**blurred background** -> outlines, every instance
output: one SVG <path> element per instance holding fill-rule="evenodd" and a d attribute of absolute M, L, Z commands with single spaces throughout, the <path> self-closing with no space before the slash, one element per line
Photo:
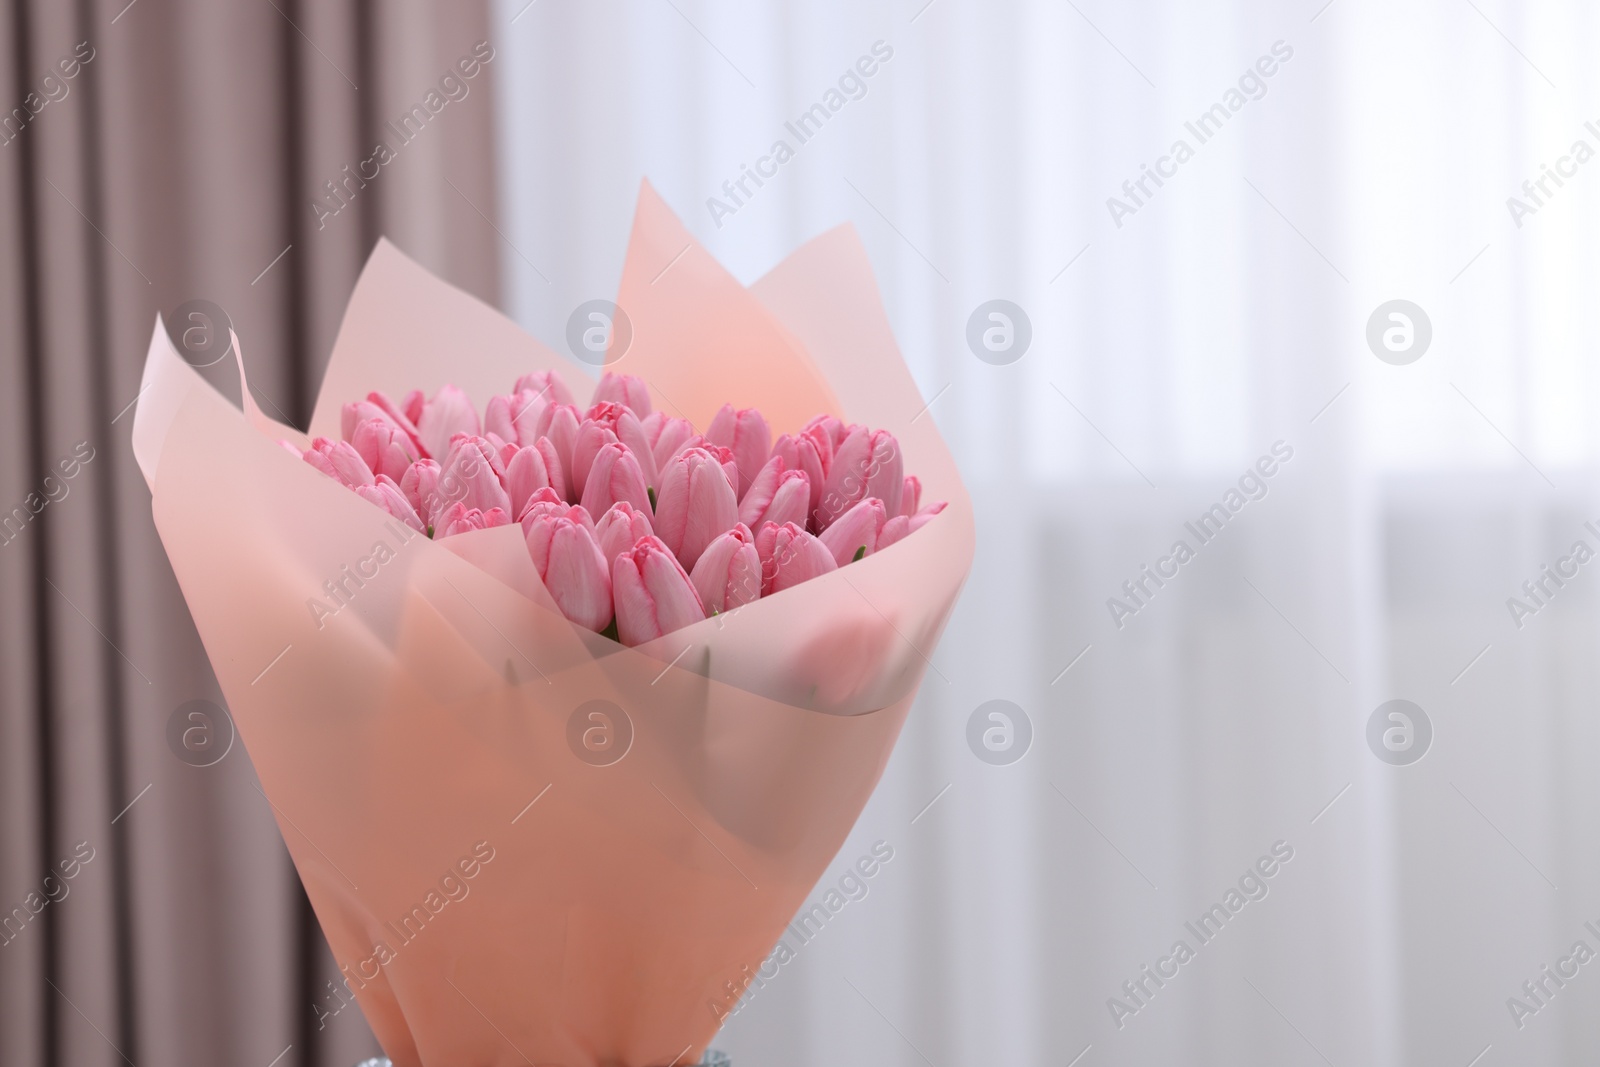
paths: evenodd
<path fill-rule="evenodd" d="M 1600 1056 L 1600 789 L 1596 681 L 1600 368 L 1593 317 L 1600 196 L 1599 10 L 1572 0 L 1173 2 L 919 0 L 739 5 L 694 0 L 434 2 L 7 0 L 0 43 L 0 520 L 26 509 L 0 536 L 0 910 L 9 913 L 84 841 L 93 851 L 63 897 L 0 947 L 0 1063 L 348 1065 L 378 1050 L 358 1014 L 316 1009 L 334 969 L 242 747 L 203 768 L 173 757 L 167 723 L 185 701 L 222 699 L 150 521 L 149 496 L 128 449 L 132 405 L 155 316 L 210 300 L 237 328 L 262 408 L 304 426 L 349 289 L 379 235 L 559 348 L 574 307 L 615 292 L 639 183 L 646 178 L 737 277 L 752 282 L 812 235 L 850 222 L 866 243 L 903 351 L 978 503 L 978 561 L 884 781 L 817 893 L 883 841 L 894 857 L 796 958 L 755 989 L 715 1043 L 739 1064 L 1583 1064 Z M 493 57 L 369 182 L 347 174 L 480 41 Z M 1188 527 L 1219 503 L 1229 521 L 1203 538 Z M 1192 929 L 1219 902 L 1231 915 L 1219 933 Z"/>

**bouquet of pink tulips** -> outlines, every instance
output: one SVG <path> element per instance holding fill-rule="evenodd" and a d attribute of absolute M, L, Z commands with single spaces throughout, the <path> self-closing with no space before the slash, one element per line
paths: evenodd
<path fill-rule="evenodd" d="M 864 558 L 898 541 L 943 510 L 943 502 L 920 507 L 920 481 L 902 473 L 902 455 L 894 435 L 820 415 L 774 443 L 768 422 L 758 410 L 724 404 L 701 435 L 687 419 L 653 411 L 647 385 L 639 376 L 604 374 L 585 413 L 560 378 L 546 370 L 521 376 L 510 394 L 491 397 L 482 422 L 468 397 L 446 384 L 430 399 L 413 390 L 398 404 L 380 391 L 342 407 L 342 440 L 317 437 L 305 451 L 284 440 L 288 450 L 417 531 L 438 538 L 520 522 L 538 575 L 567 619 L 634 646 Z"/>
<path fill-rule="evenodd" d="M 631 329 L 615 333 L 590 407 L 574 404 L 575 365 L 380 241 L 351 295 L 307 434 L 266 417 L 245 386 L 238 410 L 179 356 L 157 323 L 133 426 L 134 453 L 152 490 L 153 518 L 232 715 L 343 976 L 317 1006 L 322 1021 L 357 1003 L 395 1065 L 642 1067 L 695 1063 L 849 833 L 885 766 L 972 561 L 973 517 L 957 468 L 895 346 L 864 251 L 846 227 L 818 237 L 748 288 L 726 274 L 647 187 L 642 191 L 616 304 Z"/>

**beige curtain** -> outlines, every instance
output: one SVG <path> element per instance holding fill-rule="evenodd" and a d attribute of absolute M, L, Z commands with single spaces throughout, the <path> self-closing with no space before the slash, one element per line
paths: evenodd
<path fill-rule="evenodd" d="M 182 762 L 168 744 L 169 720 L 186 701 L 223 701 L 151 523 L 149 494 L 129 452 L 132 404 L 155 316 L 201 299 L 222 307 L 240 334 L 260 404 L 304 426 L 347 295 L 374 240 L 383 234 L 447 279 L 493 302 L 498 296 L 491 60 L 405 145 L 386 124 L 398 121 L 489 34 L 487 4 L 476 0 L 238 0 L 6 0 L 0 26 L 0 1064 L 348 1065 L 378 1050 L 358 1011 L 325 996 L 334 969 L 241 744 L 210 767 Z M 348 181 L 382 139 L 396 151 L 369 182 Z M 335 215 L 312 207 L 329 181 L 345 183 L 344 207 Z M 237 396 L 229 360 L 207 371 Z"/>

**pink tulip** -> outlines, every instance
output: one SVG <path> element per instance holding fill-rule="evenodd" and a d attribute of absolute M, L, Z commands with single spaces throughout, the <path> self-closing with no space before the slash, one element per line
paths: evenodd
<path fill-rule="evenodd" d="M 400 489 L 425 524 L 434 522 L 434 511 L 438 501 L 438 459 L 417 459 L 400 478 Z"/>
<path fill-rule="evenodd" d="M 420 458 L 420 452 L 411 436 L 387 418 L 373 417 L 357 423 L 346 438 L 374 474 L 384 474 L 397 481 L 411 464 Z"/>
<path fill-rule="evenodd" d="M 550 404 L 541 414 L 536 429 L 538 437 L 548 438 L 558 457 L 562 475 L 563 495 L 570 500 L 576 499 L 579 490 L 574 480 L 572 463 L 574 445 L 579 432 L 581 420 L 579 412 L 573 405 L 558 402 Z"/>
<path fill-rule="evenodd" d="M 730 404 L 725 404 L 713 418 L 705 433 L 708 441 L 731 450 L 736 460 L 739 477 L 736 489 L 742 496 L 771 454 L 772 440 L 770 428 L 764 416 L 755 408 L 736 409 Z"/>
<path fill-rule="evenodd" d="M 909 518 L 908 531 L 913 532 L 925 525 L 935 516 L 947 508 L 947 502 L 941 501 L 923 507 L 914 515 Z"/>
<path fill-rule="evenodd" d="M 424 532 L 425 528 L 416 511 L 408 501 L 395 482 L 387 476 L 379 474 L 373 486 L 357 486 L 354 490 L 358 495 L 388 512 L 393 517 L 419 532 Z"/>
<path fill-rule="evenodd" d="M 730 449 L 709 442 L 703 437 L 697 435 L 689 440 L 679 454 L 693 448 L 702 450 L 714 457 L 724 470 L 730 483 L 735 488 L 736 498 L 738 494 L 739 474 L 736 459 Z"/>
<path fill-rule="evenodd" d="M 341 437 L 347 441 L 353 441 L 355 427 L 375 417 L 389 424 L 408 438 L 414 452 L 420 455 L 421 445 L 417 430 L 411 419 L 383 393 L 374 390 L 365 400 L 345 404 L 341 410 Z"/>
<path fill-rule="evenodd" d="M 659 537 L 641 538 L 631 549 L 615 557 L 612 566 L 612 579 L 619 639 L 627 646 L 637 645 L 705 618 L 705 610 L 694 585 L 674 554 Z"/>
<path fill-rule="evenodd" d="M 759 518 L 760 514 L 765 511 L 776 491 L 779 478 L 786 468 L 783 458 L 774 454 L 764 464 L 747 489 L 739 494 L 739 508 L 740 520 L 753 528 L 759 528 Z"/>
<path fill-rule="evenodd" d="M 508 525 L 512 521 L 504 509 L 497 507 L 484 511 L 477 508 L 469 508 L 465 503 L 458 501 L 447 508 L 439 517 L 434 536 L 440 538 L 473 531 Z"/>
<path fill-rule="evenodd" d="M 767 596 L 837 569 L 837 564 L 832 553 L 817 538 L 795 523 L 787 523 L 781 526 L 768 523 L 756 534 L 756 547 L 762 566 L 762 596 Z"/>
<path fill-rule="evenodd" d="M 761 470 L 740 502 L 739 513 L 740 521 L 752 529 L 758 529 L 768 521 L 780 525 L 786 522 L 794 522 L 803 526 L 809 513 L 810 494 L 809 479 L 803 470 L 787 470 L 782 456 L 774 455 Z"/>
<path fill-rule="evenodd" d="M 914 515 L 919 507 L 921 488 L 920 480 L 916 476 L 908 475 L 904 478 L 902 495 L 898 515 L 908 517 Z"/>
<path fill-rule="evenodd" d="M 946 506 L 945 502 L 937 502 L 922 509 L 912 516 L 903 514 L 889 518 L 884 524 L 878 538 L 877 551 L 881 551 L 890 545 L 896 543 L 924 525 L 935 515 L 944 510 Z"/>
<path fill-rule="evenodd" d="M 512 509 L 512 501 L 503 484 L 504 471 L 498 450 L 485 438 L 460 433 L 451 443 L 441 467 L 439 490 L 447 504 L 462 502 L 469 508 L 487 512 L 493 508 L 498 508 L 510 515 Z"/>
<path fill-rule="evenodd" d="M 695 447 L 687 449 L 672 459 L 662 473 L 655 511 L 656 534 L 686 567 L 692 568 L 707 545 L 718 535 L 732 528 L 738 520 L 736 497 L 727 472 L 715 456 L 706 449 Z"/>
<path fill-rule="evenodd" d="M 742 522 L 713 540 L 693 568 L 691 580 L 707 613 L 711 615 L 727 612 L 757 599 L 761 588 L 761 561 L 755 546 L 755 537 Z"/>
<path fill-rule="evenodd" d="M 850 429 L 834 456 L 826 480 L 821 502 L 813 514 L 818 530 L 823 530 L 860 500 L 870 496 L 880 498 L 888 515 L 899 515 L 904 486 L 903 459 L 898 443 L 891 433 L 856 426 Z"/>
<path fill-rule="evenodd" d="M 626 406 L 641 420 L 651 414 L 652 408 L 648 388 L 640 376 L 608 373 L 603 374 L 593 395 L 593 403 L 608 402 Z"/>
<path fill-rule="evenodd" d="M 528 389 L 506 396 L 494 396 L 489 400 L 484 418 L 485 436 L 520 447 L 531 446 L 537 438 L 538 421 L 548 404 L 544 398 Z"/>
<path fill-rule="evenodd" d="M 535 492 L 526 505 L 519 520 L 526 534 L 531 528 L 533 523 L 551 518 L 569 519 L 585 527 L 592 536 L 597 536 L 596 526 L 591 516 L 582 506 L 569 504 L 557 497 L 551 489 L 545 488 Z"/>
<path fill-rule="evenodd" d="M 414 427 L 419 423 L 426 404 L 425 394 L 421 390 L 413 389 L 404 396 L 397 406 L 384 394 L 377 392 L 369 394 L 368 400 L 383 406 L 393 407 L 393 413 L 403 415 Z"/>
<path fill-rule="evenodd" d="M 597 440 L 604 444 L 605 438 L 589 427 L 596 426 L 602 427 L 633 452 L 648 485 L 656 486 L 658 468 L 651 445 L 639 419 L 630 409 L 618 403 L 600 402 L 592 406 L 586 414 L 573 450 L 573 463 L 575 472 L 586 472 L 594 450 L 598 450 Z"/>
<path fill-rule="evenodd" d="M 887 514 L 883 501 L 870 496 L 854 505 L 817 536 L 829 550 L 838 565 L 842 566 L 877 551 L 879 547 L 879 538 L 887 520 Z"/>
<path fill-rule="evenodd" d="M 614 441 L 601 447 L 589 471 L 581 501 L 584 508 L 592 515 L 605 513 L 614 503 L 627 502 L 637 509 L 648 511 L 650 504 L 644 476 L 635 454 L 621 443 Z"/>
<path fill-rule="evenodd" d="M 650 445 L 658 471 L 664 469 L 667 462 L 685 447 L 695 435 L 693 428 L 687 419 L 670 417 L 663 412 L 657 411 L 641 419 L 641 426 Z"/>
<path fill-rule="evenodd" d="M 530 556 L 545 586 L 565 617 L 577 624 L 599 633 L 612 621 L 612 587 L 610 571 L 595 539 L 592 524 L 583 508 L 573 507 L 565 515 L 552 509 L 566 506 L 555 502 L 532 504 L 522 523 Z"/>
<path fill-rule="evenodd" d="M 647 510 L 637 509 L 626 501 L 619 501 L 611 506 L 595 523 L 597 540 L 606 561 L 614 560 L 616 556 L 631 549 L 640 538 L 653 536 L 654 532 Z"/>
<path fill-rule="evenodd" d="M 581 425 L 574 441 L 571 455 L 572 495 L 581 500 L 594 459 L 601 449 L 608 444 L 619 443 L 615 433 L 601 423 L 586 420 Z"/>
<path fill-rule="evenodd" d="M 554 371 L 540 371 L 523 375 L 514 383 L 513 394 L 526 390 L 534 393 L 552 404 L 563 404 L 575 407 L 575 398 L 563 381 Z"/>
<path fill-rule="evenodd" d="M 880 551 L 901 540 L 910 533 L 911 516 L 899 515 L 887 519 L 878 535 L 876 551 Z"/>
<path fill-rule="evenodd" d="M 503 481 L 511 503 L 510 514 L 519 518 L 534 492 L 543 488 L 551 488 L 557 497 L 564 498 L 565 492 L 559 460 L 554 448 L 548 438 L 538 438 L 532 445 L 516 449 L 505 463 L 505 473 Z"/>
<path fill-rule="evenodd" d="M 770 503 L 759 519 L 759 523 L 773 522 L 781 525 L 790 521 L 804 528 L 809 512 L 809 502 L 811 494 L 809 476 L 802 470 L 786 470 L 780 475 L 777 489 Z"/>
<path fill-rule="evenodd" d="M 477 436 L 480 432 L 480 425 L 476 409 L 463 391 L 452 385 L 444 385 L 423 407 L 417 429 L 422 446 L 430 457 L 442 458 L 449 450 L 452 439 L 457 432 Z"/>
<path fill-rule="evenodd" d="M 837 416 L 827 415 L 818 415 L 807 422 L 800 433 L 804 436 L 809 436 L 830 455 L 837 451 L 840 445 L 853 427 L 844 423 Z"/>
<path fill-rule="evenodd" d="M 821 435 L 823 442 L 819 444 L 818 437 L 804 434 L 799 435 L 783 434 L 774 444 L 772 455 L 783 458 L 785 469 L 803 471 L 808 479 L 810 496 L 807 509 L 808 517 L 820 504 L 826 477 L 833 454 L 831 443 L 827 443 L 826 434 Z"/>
<path fill-rule="evenodd" d="M 441 469 L 437 461 L 425 458 L 413 463 L 398 481 L 401 492 L 428 528 L 435 526 L 435 517 L 443 502 L 439 490 Z"/>
<path fill-rule="evenodd" d="M 302 454 L 304 461 L 348 487 L 371 486 L 376 482 L 371 470 L 358 452 L 350 443 L 343 441 L 334 441 L 324 436 L 313 439 L 311 447 Z"/>

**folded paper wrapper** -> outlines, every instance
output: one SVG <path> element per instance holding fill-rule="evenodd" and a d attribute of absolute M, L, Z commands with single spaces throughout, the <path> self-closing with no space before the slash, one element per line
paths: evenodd
<path fill-rule="evenodd" d="M 607 369 L 644 377 L 656 406 L 704 428 L 721 403 L 760 407 L 780 434 L 823 412 L 894 432 L 928 499 L 950 506 L 915 534 L 845 568 L 631 649 L 570 625 L 542 585 L 515 525 L 430 542 L 282 449 L 307 437 L 262 415 L 245 386 L 240 412 L 180 358 L 157 321 L 133 430 L 134 452 L 152 491 L 154 520 L 240 733 L 334 955 L 382 1046 L 398 1067 L 524 1064 L 653 1066 L 694 1062 L 847 836 L 882 772 L 971 563 L 974 540 L 970 499 L 893 339 L 864 249 L 849 226 L 818 236 L 748 289 L 728 275 L 646 184 L 642 189 L 617 302 L 632 322 L 633 342 Z M 490 307 L 434 277 L 382 240 L 358 280 L 332 353 L 310 431 L 338 438 L 342 402 L 456 383 L 479 407 L 527 371 L 554 369 L 584 397 L 583 373 Z M 579 758 L 569 740 L 579 707 L 609 700 L 633 728 L 625 756 L 603 767 Z M 327 583 L 343 581 L 345 603 L 331 619 Z M 494 858 L 459 873 L 475 847 Z"/>

